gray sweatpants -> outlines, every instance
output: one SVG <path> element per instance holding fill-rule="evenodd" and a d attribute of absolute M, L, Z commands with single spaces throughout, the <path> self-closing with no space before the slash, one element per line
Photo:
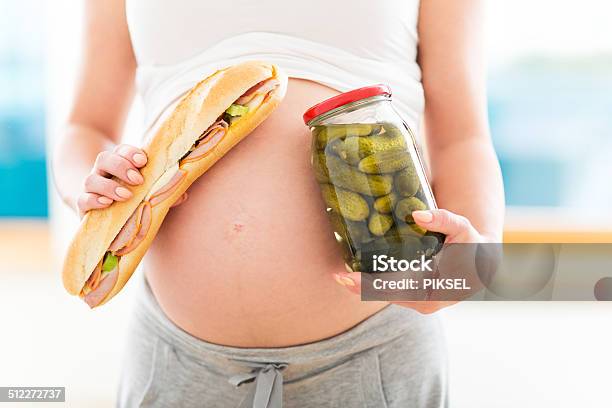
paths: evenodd
<path fill-rule="evenodd" d="M 413 311 L 395 306 L 389 306 L 348 331 L 329 339 L 304 345 L 282 348 L 236 348 L 207 343 L 188 334 L 172 323 L 161 310 L 142 275 L 137 275 L 141 280 L 141 292 L 130 327 L 118 399 L 118 407 L 175 407 L 234 408 L 297 407 L 301 408 L 350 407 L 394 408 L 447 406 L 447 362 L 443 335 L 438 319 L 434 316 L 423 316 Z"/>

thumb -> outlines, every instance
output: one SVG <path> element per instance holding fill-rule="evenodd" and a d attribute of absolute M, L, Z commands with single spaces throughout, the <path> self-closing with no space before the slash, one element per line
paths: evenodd
<path fill-rule="evenodd" d="M 473 228 L 468 220 L 464 217 L 443 209 L 432 209 L 434 210 L 420 211 L 414 211 L 412 215 L 416 223 L 420 226 L 428 230 L 442 233 L 450 237 L 454 237 L 468 232 Z"/>

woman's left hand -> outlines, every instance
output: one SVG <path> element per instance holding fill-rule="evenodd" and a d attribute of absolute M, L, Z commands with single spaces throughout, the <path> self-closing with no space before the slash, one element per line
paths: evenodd
<path fill-rule="evenodd" d="M 420 226 L 430 231 L 442 233 L 446 235 L 445 244 L 466 243 L 480 243 L 485 242 L 484 237 L 474 228 L 469 220 L 463 216 L 451 212 L 443 209 L 434 209 L 436 210 L 416 211 L 412 213 L 415 222 Z M 395 304 L 413 309 L 424 314 L 429 314 L 456 303 L 458 301 L 408 301 L 404 302 L 390 302 Z M 340 272 L 334 274 L 334 278 L 340 285 L 344 286 L 353 293 L 360 295 L 361 291 L 361 273 L 355 272 Z"/>

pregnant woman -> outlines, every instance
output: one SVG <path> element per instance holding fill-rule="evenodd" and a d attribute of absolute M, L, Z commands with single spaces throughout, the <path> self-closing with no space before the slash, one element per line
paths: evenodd
<path fill-rule="evenodd" d="M 487 120 L 481 26 L 482 5 L 476 0 L 343 0 L 299 2 L 280 1 L 138 0 L 86 1 L 85 47 L 81 74 L 66 131 L 54 157 L 54 178 L 64 200 L 80 215 L 130 197 L 130 187 L 143 182 L 139 170 L 148 160 L 137 147 L 120 144 L 123 123 L 135 92 L 145 102 L 145 130 L 154 125 L 167 109 L 200 79 L 220 68 L 245 60 L 260 59 L 279 65 L 290 77 L 286 99 L 272 116 L 191 187 L 169 214 L 143 262 L 144 275 L 134 277 L 141 290 L 130 329 L 118 400 L 118 406 L 247 407 L 441 407 L 448 399 L 445 345 L 436 315 L 428 314 L 445 305 L 438 303 L 406 303 L 362 302 L 359 297 L 359 275 L 346 272 L 334 238 L 310 164 L 310 133 L 300 118 L 308 107 L 343 91 L 375 83 L 388 83 L 394 91 L 394 103 L 406 121 L 421 134 L 430 165 L 431 181 L 441 210 L 419 213 L 414 219 L 428 230 L 443 232 L 454 242 L 500 241 L 503 210 L 503 193 L 500 172 L 490 140 Z"/>

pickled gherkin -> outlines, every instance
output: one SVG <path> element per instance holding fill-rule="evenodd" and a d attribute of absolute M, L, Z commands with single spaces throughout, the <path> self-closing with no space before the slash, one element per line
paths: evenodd
<path fill-rule="evenodd" d="M 400 200 L 396 205 L 395 210 L 395 215 L 401 220 L 407 223 L 414 223 L 414 220 L 412 216 L 412 211 L 426 210 L 427 208 L 426 204 L 422 202 L 422 201 L 415 197 L 411 197 Z"/>
<path fill-rule="evenodd" d="M 367 224 L 364 222 L 358 222 L 346 220 L 346 229 L 351 237 L 351 241 L 354 246 L 359 247 L 364 243 L 366 243 L 372 240 L 372 237 L 369 231 Z"/>
<path fill-rule="evenodd" d="M 399 150 L 406 150 L 407 148 L 406 140 L 401 133 L 394 134 L 390 135 L 389 133 L 383 133 L 381 134 L 362 139 L 360 142 L 360 154 L 361 158 L 369 156 L 369 155 L 386 151 Z"/>
<path fill-rule="evenodd" d="M 362 244 L 368 242 L 372 239 L 367 225 L 365 221 L 352 221 L 343 217 L 337 212 L 332 210 L 328 214 L 332 224 L 332 227 L 337 234 L 344 240 L 351 243 L 354 246 L 358 247 Z"/>
<path fill-rule="evenodd" d="M 368 223 L 368 227 L 370 231 L 373 235 L 379 236 L 383 236 L 392 226 L 394 222 L 392 216 L 385 214 L 381 214 L 376 212 L 371 215 Z"/>
<path fill-rule="evenodd" d="M 315 127 L 316 141 L 316 145 L 318 149 L 323 149 L 331 142 L 337 139 L 344 139 L 349 136 L 367 136 L 380 129 L 380 125 L 372 124 L 339 124 L 335 125 L 319 126 Z"/>
<path fill-rule="evenodd" d="M 341 239 L 346 240 L 348 235 L 347 229 L 344 222 L 343 223 L 344 218 L 336 211 L 333 210 L 328 212 L 328 216 L 332 226 L 333 231 L 339 235 Z"/>
<path fill-rule="evenodd" d="M 394 207 L 397 201 L 397 195 L 393 192 L 389 194 L 378 198 L 374 201 L 373 205 L 374 209 L 380 213 L 385 214 L 392 213 Z"/>
<path fill-rule="evenodd" d="M 419 191 L 420 185 L 419 177 L 414 167 L 415 166 L 411 164 L 396 174 L 394 179 L 395 187 L 400 195 L 403 197 L 412 197 Z"/>
<path fill-rule="evenodd" d="M 318 182 L 323 183 L 329 183 L 329 174 L 326 163 L 327 159 L 325 153 L 320 151 L 313 154 L 312 160 L 312 164 L 315 175 Z"/>
<path fill-rule="evenodd" d="M 383 152 L 375 153 L 361 160 L 358 166 L 359 170 L 368 174 L 376 174 L 393 173 L 408 167 L 411 163 L 410 155 L 404 151 L 385 151 Z"/>
<path fill-rule="evenodd" d="M 401 234 L 396 228 L 392 228 L 386 233 L 384 237 L 389 243 L 393 243 L 395 244 L 399 243 L 408 242 L 413 244 L 420 241 L 420 237 L 412 235 Z"/>
<path fill-rule="evenodd" d="M 360 137 L 348 137 L 344 140 L 338 140 L 338 143 L 333 142 L 332 150 L 341 158 L 346 162 L 352 165 L 357 165 L 361 161 L 361 157 L 359 153 L 359 143 Z"/>
<path fill-rule="evenodd" d="M 349 165 L 336 156 L 328 155 L 326 162 L 329 174 L 330 182 L 335 185 L 342 188 L 366 195 L 377 197 L 389 194 L 392 190 L 393 184 L 393 180 L 392 176 L 386 175 L 370 175 L 362 173 L 356 168 Z"/>
<path fill-rule="evenodd" d="M 401 224 L 397 226 L 397 230 L 400 235 L 403 235 L 420 237 L 424 236 L 427 232 L 427 230 L 416 224 Z"/>
<path fill-rule="evenodd" d="M 405 151 L 407 147 L 406 141 L 402 134 L 398 133 L 391 136 L 386 133 L 383 133 L 366 137 L 350 138 L 347 137 L 345 141 L 350 141 L 345 147 L 353 157 L 359 156 L 362 159 L 373 154 L 388 151 Z"/>
<path fill-rule="evenodd" d="M 346 137 L 346 131 L 345 127 L 341 125 L 337 126 L 330 125 L 328 126 L 319 126 L 315 127 L 314 132 L 316 140 L 316 147 L 319 149 L 323 149 L 331 142 L 336 139 Z"/>
<path fill-rule="evenodd" d="M 440 246 L 442 245 L 445 239 L 445 235 L 438 233 L 434 233 L 436 234 L 426 235 L 421 238 L 422 245 L 426 250 L 426 255 L 430 255 L 438 251 Z"/>
<path fill-rule="evenodd" d="M 407 241 L 412 242 L 416 239 L 416 240 L 420 240 L 423 236 L 418 234 L 415 231 L 406 229 L 406 224 L 402 223 L 402 225 L 394 225 L 384 236 L 389 242 L 398 243 Z"/>
<path fill-rule="evenodd" d="M 356 193 L 338 188 L 328 184 L 322 184 L 321 187 L 323 197 L 325 202 L 330 208 L 349 220 L 356 221 L 362 221 L 368 218 L 369 212 L 369 206 L 365 199 Z"/>
<path fill-rule="evenodd" d="M 403 135 L 400 129 L 403 125 L 399 123 L 395 124 L 390 122 L 386 122 L 381 124 L 385 133 L 389 136 L 401 135 L 403 138 Z"/>
<path fill-rule="evenodd" d="M 374 124 L 350 124 L 348 125 L 344 125 L 346 130 L 346 136 L 367 136 L 373 133 L 378 126 Z"/>

